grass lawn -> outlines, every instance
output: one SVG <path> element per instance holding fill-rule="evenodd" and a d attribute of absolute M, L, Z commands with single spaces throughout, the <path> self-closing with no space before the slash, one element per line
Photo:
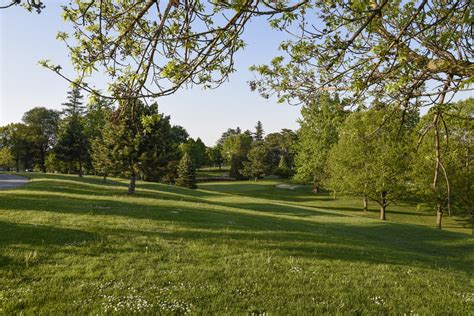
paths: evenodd
<path fill-rule="evenodd" d="M 377 220 L 376 206 L 368 213 L 359 210 L 360 202 L 347 199 L 333 200 L 327 195 L 312 196 L 306 186 L 293 190 L 276 188 L 277 181 L 203 183 L 194 191 L 165 185 L 139 182 L 136 196 L 126 196 L 126 181 L 114 179 L 104 186 L 95 176 L 80 179 L 75 176 L 28 174 L 33 180 L 23 188 L 0 192 L 0 314 L 187 314 L 295 314 L 383 314 L 414 315 L 443 314 L 472 315 L 474 311 L 474 242 L 465 219 L 453 217 L 445 220 L 446 230 L 434 230 L 434 214 L 415 210 L 415 206 L 401 205 L 390 207 L 387 216 L 389 223 Z"/>
<path fill-rule="evenodd" d="M 203 167 L 197 170 L 196 173 L 197 177 L 200 178 L 221 177 L 228 177 L 230 168 L 227 166 L 222 166 L 220 170 L 218 167 Z"/>

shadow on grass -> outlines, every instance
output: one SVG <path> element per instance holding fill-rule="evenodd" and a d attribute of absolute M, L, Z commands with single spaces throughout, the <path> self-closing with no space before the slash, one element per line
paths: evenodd
<path fill-rule="evenodd" d="M 72 243 L 87 240 L 92 240 L 95 235 L 91 233 L 79 230 L 73 229 L 59 228 L 52 226 L 21 224 L 0 221 L 0 231 L 2 232 L 0 235 L 0 247 L 7 246 L 13 244 L 47 245 L 64 245 L 68 243 Z"/>
<path fill-rule="evenodd" d="M 124 198 L 92 196 L 86 192 L 95 190 L 94 183 L 68 185 L 65 191 L 52 186 L 54 181 L 40 183 L 44 187 L 40 192 L 38 185 L 32 186 L 29 193 L 2 194 L 2 203 L 7 210 L 22 211 L 26 210 L 67 214 L 121 216 L 137 219 L 155 220 L 180 226 L 184 229 L 166 231 L 144 231 L 139 229 L 103 228 L 98 221 L 91 224 L 91 229 L 97 229 L 104 233 L 112 235 L 123 234 L 125 238 L 139 238 L 143 236 L 150 236 L 171 241 L 181 240 L 198 241 L 211 245 L 226 243 L 234 243 L 242 249 L 253 248 L 260 251 L 275 251 L 296 257 L 365 262 L 372 264 L 384 264 L 411 265 L 455 269 L 462 272 L 472 273 L 472 259 L 473 239 L 468 235 L 444 231 L 437 231 L 426 227 L 388 223 L 349 217 L 331 213 L 314 211 L 302 208 L 272 204 L 229 202 L 221 203 L 200 199 L 192 195 L 198 192 L 169 186 L 167 194 L 182 195 L 184 201 L 200 203 L 181 203 L 174 198 L 175 203 L 162 203 L 140 197 L 160 197 L 164 192 L 143 192 L 132 198 Z M 0 246 L 16 243 L 64 245 L 69 242 L 92 239 L 95 235 L 79 230 L 64 229 L 47 226 L 23 225 L 0 222 Z M 324 215 L 326 219 L 319 221 L 311 221 L 305 218 L 313 215 Z M 107 190 L 104 195 L 114 195 L 115 189 Z M 67 189 L 74 191 L 74 196 L 66 196 Z M 149 188 L 161 188 L 161 185 L 150 184 Z M 115 248 L 103 251 L 121 251 Z"/>

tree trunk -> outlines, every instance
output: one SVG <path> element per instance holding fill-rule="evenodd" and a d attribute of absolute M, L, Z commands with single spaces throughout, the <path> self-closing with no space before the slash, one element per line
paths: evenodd
<path fill-rule="evenodd" d="M 20 158 L 18 152 L 17 153 L 15 161 L 16 172 L 18 173 L 20 169 L 19 166 L 20 168 Z"/>
<path fill-rule="evenodd" d="M 470 213 L 471 217 L 472 231 L 473 236 L 474 234 L 474 211 L 471 211 Z"/>
<path fill-rule="evenodd" d="M 106 184 L 106 181 L 107 175 L 104 174 L 103 177 L 103 183 Z"/>
<path fill-rule="evenodd" d="M 333 190 L 333 200 L 336 200 L 336 196 L 337 194 L 336 190 Z"/>
<path fill-rule="evenodd" d="M 382 205 L 380 209 L 380 219 L 385 221 L 386 219 L 386 206 L 384 205 Z"/>
<path fill-rule="evenodd" d="M 436 212 L 436 225 L 438 229 L 441 229 L 442 227 L 442 218 L 443 212 L 441 206 L 442 205 L 437 205 Z"/>
<path fill-rule="evenodd" d="M 45 158 L 46 155 L 44 151 L 42 149 L 40 152 L 40 166 L 42 173 L 46 173 Z"/>
<path fill-rule="evenodd" d="M 255 177 L 254 180 L 256 183 L 258 181 L 258 177 Z"/>
<path fill-rule="evenodd" d="M 79 162 L 79 167 L 78 176 L 81 177 L 82 177 L 82 161 Z"/>
<path fill-rule="evenodd" d="M 128 189 L 128 194 L 133 194 L 135 193 L 136 183 L 136 176 L 135 172 L 133 172 L 130 178 L 130 181 Z"/>
<path fill-rule="evenodd" d="M 319 184 L 316 178 L 317 177 L 313 177 L 313 188 L 312 192 L 315 193 L 319 193 L 320 189 L 319 191 Z"/>
<path fill-rule="evenodd" d="M 380 219 L 385 221 L 386 219 L 386 208 L 387 204 L 386 197 L 387 192 L 386 191 L 382 191 L 381 194 L 381 202 L 380 215 Z"/>
<path fill-rule="evenodd" d="M 368 212 L 368 199 L 366 195 L 364 195 L 363 198 L 363 208 L 365 212 Z"/>

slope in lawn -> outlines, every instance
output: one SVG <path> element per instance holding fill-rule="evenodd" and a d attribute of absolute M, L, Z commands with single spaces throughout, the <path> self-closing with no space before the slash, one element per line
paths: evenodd
<path fill-rule="evenodd" d="M 334 313 L 338 312 L 369 313 L 426 314 L 436 312 L 462 314 L 472 312 L 474 300 L 472 280 L 473 239 L 467 234 L 435 230 L 429 227 L 383 222 L 359 216 L 352 201 L 332 201 L 327 197 L 315 197 L 300 190 L 286 191 L 275 188 L 275 183 L 209 183 L 194 191 L 158 184 L 140 183 L 137 196 L 126 196 L 125 182 L 114 180 L 103 186 L 97 178 L 80 179 L 68 176 L 33 174 L 31 182 L 24 188 L 0 192 L 0 313 L 98 313 L 119 312 L 125 314 L 136 312 L 151 313 L 267 312 L 281 314 Z"/>

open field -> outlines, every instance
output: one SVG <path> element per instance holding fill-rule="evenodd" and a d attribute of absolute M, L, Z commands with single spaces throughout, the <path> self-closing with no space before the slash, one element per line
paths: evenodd
<path fill-rule="evenodd" d="M 202 183 L 197 191 L 159 184 L 139 182 L 136 196 L 126 196 L 126 181 L 114 179 L 104 186 L 99 178 L 58 175 L 28 174 L 32 181 L 25 187 L 0 192 L 0 314 L 104 314 L 108 313 L 175 314 L 242 313 L 299 314 L 343 313 L 352 314 L 472 314 L 474 307 L 474 282 L 472 277 L 474 260 L 474 242 L 467 219 L 454 217 L 444 220 L 446 230 L 440 231 L 433 228 L 435 220 L 433 212 L 416 211 L 416 206 L 404 205 L 389 207 L 386 222 L 377 221 L 378 214 L 375 205 L 368 214 L 359 210 L 361 202 L 348 199 L 333 200 L 327 195 L 313 196 L 307 186 L 292 190 L 276 188 L 278 181 Z"/>

